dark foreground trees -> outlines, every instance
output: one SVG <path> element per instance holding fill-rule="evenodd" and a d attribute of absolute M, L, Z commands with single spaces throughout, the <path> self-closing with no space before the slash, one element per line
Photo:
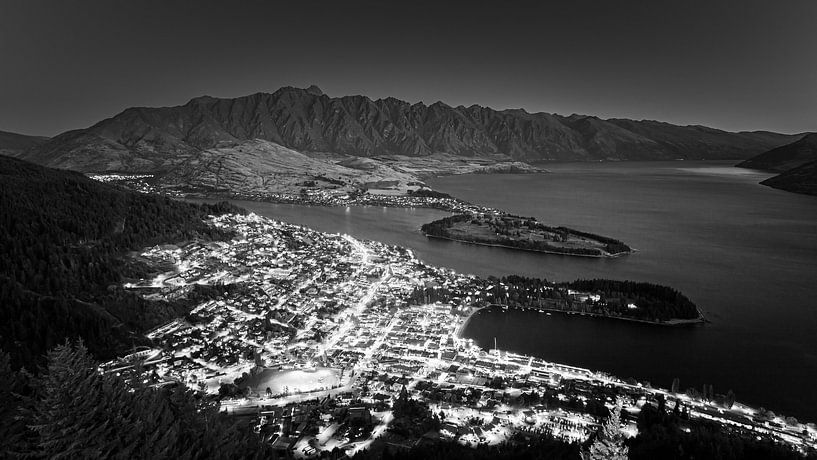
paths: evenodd
<path fill-rule="evenodd" d="M 99 373 L 95 362 L 81 343 L 75 346 L 62 345 L 49 352 L 46 367 L 38 377 L 10 370 L 7 354 L 0 358 L 0 458 L 113 458 L 132 459 L 269 458 L 271 452 L 253 433 L 234 424 L 234 420 L 218 412 L 215 406 L 181 386 L 147 387 L 135 382 L 126 382 L 116 375 Z"/>
<path fill-rule="evenodd" d="M 67 339 L 83 338 L 90 351 L 100 358 L 111 358 L 119 352 L 143 341 L 142 332 L 186 312 L 172 305 L 147 302 L 123 290 L 121 284 L 124 278 L 144 276 L 144 268 L 124 257 L 125 252 L 156 244 L 180 242 L 194 238 L 219 239 L 231 237 L 228 233 L 209 226 L 203 221 L 208 215 L 242 211 L 228 204 L 200 205 L 176 201 L 165 197 L 130 192 L 94 181 L 78 173 L 47 168 L 0 155 L 0 348 L 10 353 L 13 367 L 24 365 L 35 368 L 33 364 L 51 348 Z"/>
<path fill-rule="evenodd" d="M 638 419 L 639 434 L 629 442 L 629 456 L 630 460 L 675 459 L 751 460 L 779 460 L 812 459 L 817 458 L 813 453 L 807 456 L 803 456 L 788 446 L 776 443 L 770 440 L 758 440 L 751 435 L 734 431 L 727 427 L 710 422 L 699 420 L 689 420 L 684 411 L 669 412 L 665 410 L 663 401 L 659 401 L 658 407 L 648 404 L 643 407 Z"/>
<path fill-rule="evenodd" d="M 580 446 L 545 437 L 527 438 L 523 435 L 519 435 L 506 444 L 495 446 L 487 446 L 467 447 L 451 441 L 429 442 L 421 442 L 410 448 L 406 449 L 388 446 L 381 450 L 370 452 L 365 451 L 354 456 L 354 460 L 414 460 L 419 459 L 438 460 L 580 460 Z"/>

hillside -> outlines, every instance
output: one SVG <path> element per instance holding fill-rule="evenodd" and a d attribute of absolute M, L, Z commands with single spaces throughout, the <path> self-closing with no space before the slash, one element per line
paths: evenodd
<path fill-rule="evenodd" d="M 418 158 L 440 153 L 465 158 L 493 157 L 531 162 L 558 160 L 710 159 L 745 158 L 789 142 L 794 136 L 771 133 L 734 133 L 698 126 L 677 126 L 662 122 L 610 119 L 575 115 L 568 117 L 544 113 L 529 113 L 523 110 L 495 110 L 477 105 L 452 107 L 440 102 L 432 104 L 410 103 L 393 98 L 372 100 L 364 96 L 329 97 L 313 86 L 308 90 L 286 87 L 271 93 L 259 93 L 233 99 L 221 99 L 207 96 L 196 98 L 181 106 L 156 108 L 130 108 L 89 128 L 66 132 L 26 152 L 24 157 L 39 164 L 87 172 L 164 172 L 194 158 L 204 150 L 230 148 L 249 140 L 263 140 L 303 153 L 329 153 L 361 157 L 393 157 Z"/>
<path fill-rule="evenodd" d="M 413 175 L 397 171 L 379 161 L 367 159 L 347 161 L 314 158 L 271 142 L 257 139 L 242 142 L 236 146 L 208 149 L 175 166 L 160 178 L 159 182 L 162 186 L 208 193 L 298 193 L 305 187 L 319 187 L 325 189 L 334 189 L 349 192 L 369 181 L 388 180 L 397 180 L 405 183 L 413 180 Z"/>
<path fill-rule="evenodd" d="M 778 172 L 784 172 L 798 167 L 810 162 L 817 160 L 817 133 L 812 133 L 804 136 L 795 142 L 772 149 L 748 160 L 742 162 L 737 165 L 738 167 L 767 170 Z"/>
<path fill-rule="evenodd" d="M 67 339 L 82 338 L 90 350 L 102 359 L 144 341 L 140 333 L 160 323 L 185 312 L 184 303 L 148 302 L 119 288 L 125 277 L 144 276 L 146 267 L 126 261 L 122 256 L 128 251 L 159 243 L 184 241 L 194 237 L 217 239 L 229 236 L 208 226 L 202 221 L 208 214 L 217 214 L 236 209 L 223 205 L 196 205 L 130 192 L 91 180 L 78 173 L 46 168 L 6 156 L 0 156 L 0 310 L 3 319 L 0 323 L 0 348 L 10 353 L 14 364 L 32 367 L 46 351 Z"/>
<path fill-rule="evenodd" d="M 777 147 L 736 165 L 738 167 L 767 170 L 782 173 L 761 182 L 761 184 L 795 193 L 817 195 L 817 133 L 812 133 L 804 136 L 792 143 Z"/>
<path fill-rule="evenodd" d="M 813 195 L 817 195 L 817 161 L 812 161 L 761 182 L 761 184 L 787 191 L 797 193 Z"/>
<path fill-rule="evenodd" d="M 50 139 L 46 137 L 24 135 L 10 132 L 0 131 L 0 154 L 14 156 L 18 155 L 26 150 L 43 144 Z"/>

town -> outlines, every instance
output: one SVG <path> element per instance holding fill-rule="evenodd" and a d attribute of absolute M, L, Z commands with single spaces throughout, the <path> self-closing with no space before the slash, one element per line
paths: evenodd
<path fill-rule="evenodd" d="M 495 445 L 514 439 L 548 436 L 569 442 L 585 442 L 620 404 L 622 434 L 636 436 L 638 413 L 647 405 L 685 414 L 688 418 L 715 421 L 738 435 L 786 443 L 804 452 L 817 447 L 817 428 L 713 394 L 681 393 L 677 387 L 667 390 L 598 372 L 496 349 L 483 349 L 462 334 L 469 317 L 480 307 L 487 281 L 424 264 L 408 249 L 336 234 L 327 234 L 251 214 L 211 217 L 210 225 L 236 233 L 231 241 L 196 241 L 148 248 L 138 257 L 156 268 L 156 275 L 124 286 L 148 298 L 162 300 L 185 298 L 201 300 L 190 313 L 147 333 L 155 345 L 103 365 L 102 370 L 137 377 L 152 385 L 179 383 L 220 399 L 221 410 L 244 419 L 277 450 L 299 458 L 317 457 L 323 451 L 342 452 L 349 456 L 384 445 L 410 447 L 418 443 L 451 440 L 468 446 Z M 594 293 L 570 292 L 571 296 L 592 300 Z M 498 279 L 490 289 L 504 289 Z"/>
<path fill-rule="evenodd" d="M 212 191 L 181 190 L 177 188 L 157 185 L 155 176 L 148 174 L 91 174 L 89 177 L 100 182 L 113 184 L 131 190 L 143 193 L 169 196 L 175 198 L 208 199 L 222 199 L 256 201 L 283 204 L 293 204 L 315 206 L 376 206 L 406 208 L 431 208 L 456 213 L 491 215 L 502 215 L 506 213 L 496 209 L 466 202 L 446 194 L 431 190 L 419 182 L 413 182 L 404 190 L 385 188 L 364 189 L 358 188 L 351 192 L 341 189 L 326 188 L 317 186 L 303 186 L 298 193 L 283 192 L 269 193 L 219 193 Z"/>

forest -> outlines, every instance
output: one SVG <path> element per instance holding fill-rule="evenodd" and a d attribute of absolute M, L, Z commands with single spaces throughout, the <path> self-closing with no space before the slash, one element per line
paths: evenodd
<path fill-rule="evenodd" d="M 178 242 L 193 238 L 212 239 L 230 238 L 231 234 L 210 227 L 203 220 L 209 215 L 243 211 L 229 204 L 200 205 L 176 201 L 169 198 L 126 191 L 113 186 L 96 182 L 78 173 L 47 168 L 0 155 L 0 315 L 0 347 L 9 353 L 14 368 L 24 365 L 35 371 L 38 359 L 50 349 L 68 339 L 82 338 L 92 354 L 101 359 L 112 357 L 121 351 L 143 343 L 142 332 L 185 312 L 185 306 L 146 301 L 120 288 L 123 280 L 146 275 L 146 267 L 129 261 L 125 255 L 130 251 L 161 243 Z"/>
<path fill-rule="evenodd" d="M 644 282 L 599 279 L 581 280 L 561 284 L 572 290 L 600 294 L 607 308 L 628 316 L 641 319 L 656 319 L 662 321 L 673 319 L 693 319 L 698 318 L 700 314 L 696 306 L 690 299 L 674 288 L 667 286 Z M 626 308 L 629 303 L 636 305 L 635 309 Z"/>
<path fill-rule="evenodd" d="M 639 435 L 629 441 L 629 459 L 634 460 L 664 459 L 668 460 L 697 459 L 747 460 L 800 459 L 815 459 L 814 453 L 803 456 L 790 447 L 767 440 L 758 440 L 719 424 L 702 420 L 690 420 L 687 412 L 676 403 L 673 410 L 667 410 L 665 399 L 659 398 L 657 405 L 646 404 L 642 409 L 637 420 Z"/>
<path fill-rule="evenodd" d="M 127 382 L 115 374 L 103 374 L 97 371 L 98 364 L 80 342 L 61 344 L 48 353 L 45 365 L 37 375 L 11 369 L 8 354 L 0 352 L 0 458 L 67 459 L 107 458 L 116 459 L 191 459 L 274 458 L 273 453 L 247 426 L 238 425 L 234 419 L 218 411 L 217 402 L 210 401 L 180 385 L 153 387 L 143 385 L 136 379 Z"/>
<path fill-rule="evenodd" d="M 470 284 L 456 289 L 418 287 L 409 297 L 416 305 L 430 302 L 468 299 L 469 305 L 483 306 L 494 305 L 584 313 L 659 323 L 674 320 L 703 320 L 697 307 L 689 298 L 671 287 L 643 282 L 597 279 L 558 283 L 551 282 L 545 279 L 511 275 L 500 278 L 492 277 L 473 279 Z"/>

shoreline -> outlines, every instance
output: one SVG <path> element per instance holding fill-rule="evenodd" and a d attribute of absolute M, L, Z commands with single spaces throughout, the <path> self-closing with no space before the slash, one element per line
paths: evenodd
<path fill-rule="evenodd" d="M 467 244 L 471 244 L 480 246 L 495 247 L 515 250 L 527 252 L 559 255 L 575 257 L 581 257 L 601 259 L 612 259 L 617 258 L 631 254 L 638 250 L 632 249 L 632 251 L 613 254 L 605 253 L 598 255 L 582 254 L 578 254 L 546 250 L 530 249 L 499 244 L 476 242 L 448 237 L 429 234 L 421 230 L 421 232 L 425 237 L 457 242 Z"/>
<path fill-rule="evenodd" d="M 457 339 L 466 340 L 463 334 L 465 330 L 470 322 L 473 316 L 478 312 L 484 309 L 489 308 L 489 306 L 484 306 L 482 307 L 473 307 L 466 317 L 457 327 L 454 334 Z"/>
<path fill-rule="evenodd" d="M 208 192 L 184 192 L 175 198 L 199 200 L 229 200 L 260 202 L 274 204 L 283 204 L 300 206 L 333 207 L 365 206 L 410 209 L 421 208 L 439 210 L 453 214 L 468 213 L 507 214 L 506 212 L 496 209 L 467 202 L 452 196 L 446 197 L 432 197 L 417 195 L 385 195 L 371 194 L 363 195 L 368 198 L 348 198 L 312 196 L 307 198 L 295 194 L 283 193 L 276 196 L 272 194 L 265 195 L 234 193 Z"/>
<path fill-rule="evenodd" d="M 671 319 L 665 322 L 659 322 L 619 316 L 611 316 L 602 314 L 572 311 L 547 308 L 540 308 L 504 305 L 500 304 L 491 304 L 483 307 L 477 307 L 467 316 L 465 321 L 457 329 L 456 333 L 459 338 L 463 338 L 462 333 L 465 329 L 470 321 L 472 316 L 479 311 L 489 308 L 498 308 L 510 310 L 529 311 L 555 313 L 560 313 L 569 316 L 580 316 L 594 318 L 619 320 L 636 323 L 651 325 L 669 327 L 682 327 L 699 325 L 709 323 L 698 308 L 699 317 L 694 319 Z"/>

